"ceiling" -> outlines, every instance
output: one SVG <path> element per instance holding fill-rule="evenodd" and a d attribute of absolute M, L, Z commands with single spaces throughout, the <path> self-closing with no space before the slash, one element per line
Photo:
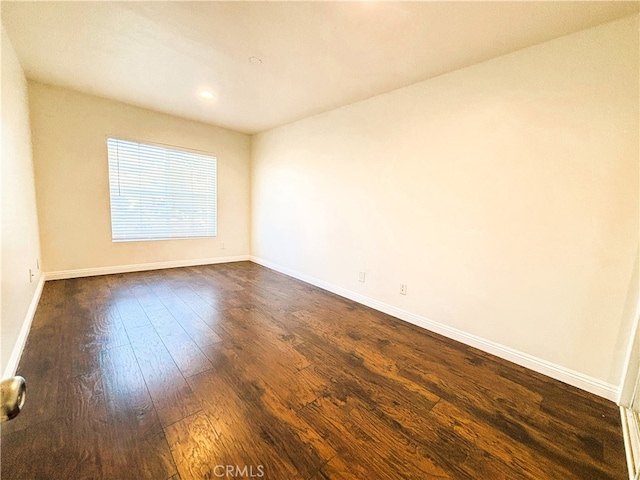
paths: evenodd
<path fill-rule="evenodd" d="M 28 78 L 247 133 L 259 132 L 520 49 L 638 12 L 639 2 L 575 2 L 557 1 L 477 2 L 384 2 L 364 1 L 342 2 L 32 2 L 2 1 L 2 20 Z M 203 88 L 215 94 L 215 99 L 202 99 L 197 93 Z"/>

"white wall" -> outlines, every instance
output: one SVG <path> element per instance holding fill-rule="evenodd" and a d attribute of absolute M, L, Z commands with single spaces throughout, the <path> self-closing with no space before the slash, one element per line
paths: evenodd
<path fill-rule="evenodd" d="M 171 262 L 187 262 L 249 255 L 250 177 L 250 136 L 197 122 L 186 120 L 57 87 L 29 81 L 29 99 L 32 125 L 35 174 L 44 271 L 78 275 L 80 270 L 114 267 Z M 106 136 L 146 142 L 168 144 L 207 152 L 217 157 L 218 173 L 218 236 L 214 238 L 142 242 L 112 243 L 111 235 Z"/>
<path fill-rule="evenodd" d="M 20 332 L 25 321 L 30 322 L 28 312 L 32 302 L 37 295 L 41 273 L 37 267 L 40 250 L 32 158 L 31 137 L 25 76 L 6 32 L 2 29 L 1 46 L 1 94 L 0 98 L 2 147 L 1 170 L 1 266 L 0 371 L 1 375 L 12 375 L 18 358 L 11 358 L 16 343 L 20 341 Z M 29 269 L 35 275 L 30 280 Z"/>
<path fill-rule="evenodd" d="M 273 266 L 410 313 L 413 317 L 434 320 L 446 330 L 488 341 L 558 372 L 565 381 L 577 373 L 579 386 L 591 382 L 594 391 L 614 398 L 619 382 L 632 319 L 624 313 L 638 242 L 638 80 L 638 16 L 634 16 L 558 39 L 257 135 L 252 143 L 252 256 Z M 400 283 L 408 283 L 408 295 L 399 295 Z M 366 283 L 358 283 L 358 271 L 366 271 Z"/>

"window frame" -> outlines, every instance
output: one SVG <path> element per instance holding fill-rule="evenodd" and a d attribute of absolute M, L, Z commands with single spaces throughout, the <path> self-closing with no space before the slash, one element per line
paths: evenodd
<path fill-rule="evenodd" d="M 109 134 L 106 138 L 111 237 L 111 243 L 118 243 L 213 238 L 217 237 L 218 231 L 217 219 L 218 215 L 218 158 L 211 153 L 178 146 L 133 140 Z M 126 194 L 120 194 L 124 187 Z M 120 193 L 114 196 L 116 190 Z"/>

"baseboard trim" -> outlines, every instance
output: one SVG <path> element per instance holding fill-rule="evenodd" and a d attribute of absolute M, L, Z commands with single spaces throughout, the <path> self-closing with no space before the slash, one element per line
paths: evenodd
<path fill-rule="evenodd" d="M 11 377 L 15 375 L 23 350 L 25 346 L 30 329 L 43 289 L 45 281 L 44 275 L 42 274 L 38 282 L 24 319 L 19 333 L 4 371 L 2 379 Z"/>
<path fill-rule="evenodd" d="M 619 395 L 619 387 L 581 373 L 486 339 L 477 336 L 387 304 L 305 274 L 292 270 L 256 256 L 251 256 L 250 261 L 313 285 L 415 325 L 491 354 L 578 388 L 615 402 Z"/>
<path fill-rule="evenodd" d="M 250 261 L 250 255 L 240 255 L 238 256 L 216 257 L 184 260 L 136 264 L 111 266 L 48 272 L 44 273 L 45 280 L 54 280 L 75 278 L 133 272 L 154 270 L 183 267 L 235 262 L 242 261 Z"/>
<path fill-rule="evenodd" d="M 620 410 L 625 448 L 627 459 L 628 471 L 630 480 L 640 480 L 640 414 L 631 410 L 621 406 Z"/>

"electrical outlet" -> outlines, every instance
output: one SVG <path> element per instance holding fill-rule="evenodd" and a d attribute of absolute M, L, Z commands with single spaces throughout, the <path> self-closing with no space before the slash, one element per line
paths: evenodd
<path fill-rule="evenodd" d="M 400 294 L 402 295 L 406 295 L 407 293 L 407 285 L 405 284 L 401 284 L 400 287 Z"/>
<path fill-rule="evenodd" d="M 359 272 L 359 274 L 358 278 L 359 282 L 365 282 L 365 272 Z"/>
<path fill-rule="evenodd" d="M 32 283 L 34 275 L 35 274 L 33 274 L 31 269 L 29 269 L 29 279 L 30 283 Z"/>
<path fill-rule="evenodd" d="M 221 250 L 225 250 L 225 245 L 222 241 L 220 244 L 220 248 Z"/>

